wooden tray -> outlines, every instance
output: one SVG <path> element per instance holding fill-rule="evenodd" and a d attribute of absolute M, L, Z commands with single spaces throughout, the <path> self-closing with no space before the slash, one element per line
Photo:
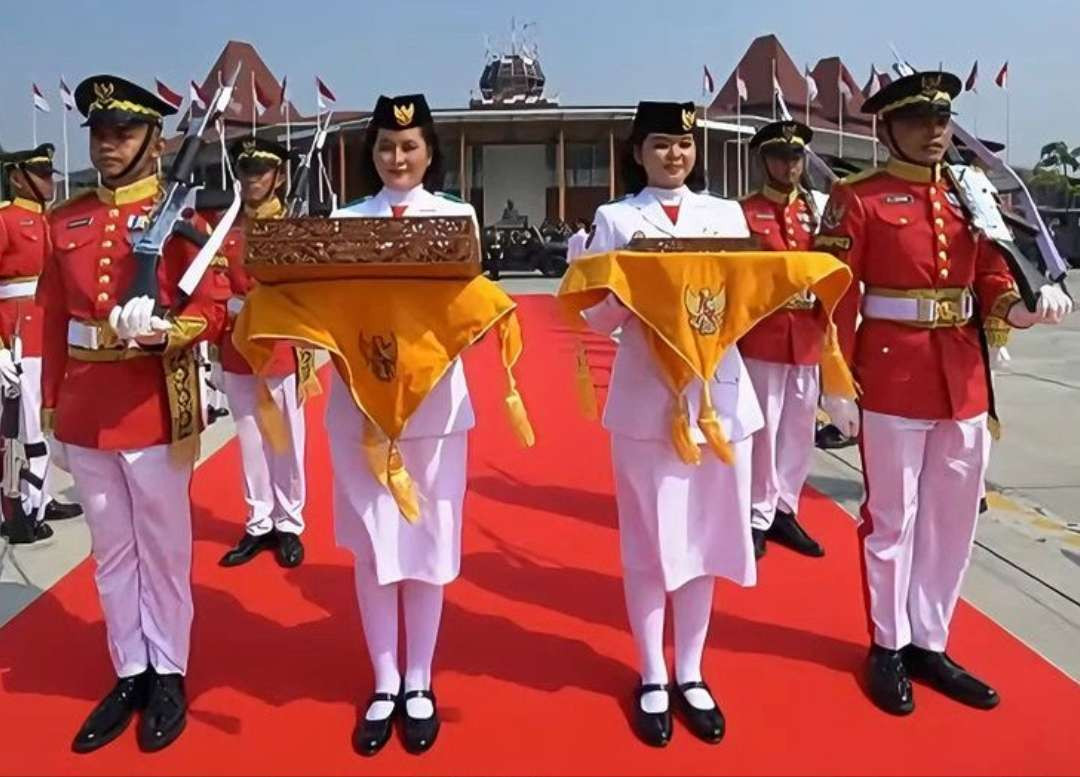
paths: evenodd
<path fill-rule="evenodd" d="M 456 216 L 390 219 L 386 218 L 302 218 L 249 221 L 246 232 L 245 268 L 258 282 L 270 284 L 279 283 L 367 278 L 468 279 L 481 275 L 479 243 L 472 218 Z"/>
<path fill-rule="evenodd" d="M 755 251 L 760 250 L 760 241 L 753 236 L 744 238 L 703 237 L 699 238 L 635 238 L 630 241 L 625 250 L 647 253 Z"/>

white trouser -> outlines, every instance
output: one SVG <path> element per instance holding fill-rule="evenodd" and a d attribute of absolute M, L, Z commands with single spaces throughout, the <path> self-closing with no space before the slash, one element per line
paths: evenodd
<path fill-rule="evenodd" d="M 866 591 L 874 642 L 888 649 L 899 649 L 911 643 L 932 651 L 945 651 L 950 623 L 970 556 L 977 520 L 980 493 L 988 459 L 990 440 L 985 414 L 963 420 L 921 420 L 863 411 L 861 441 L 866 493 L 861 512 Z"/>
<path fill-rule="evenodd" d="M 814 446 L 815 418 L 819 392 L 818 368 L 814 365 L 794 365 L 743 358 L 755 390 L 764 418 L 764 426 L 754 433 L 751 483 L 752 527 L 764 531 L 771 527 L 778 509 L 793 514 L 797 513 L 799 496 L 809 473 Z"/>
<path fill-rule="evenodd" d="M 19 379 L 20 387 L 20 439 L 26 445 L 45 444 L 46 440 L 41 428 L 41 357 L 24 357 L 20 363 L 22 371 Z M 28 456 L 28 465 L 31 473 L 44 481 L 40 489 L 23 480 L 20 488 L 25 514 L 41 519 L 39 512 L 46 499 L 45 494 L 47 485 L 45 481 L 49 471 L 49 447 L 44 455 Z"/>
<path fill-rule="evenodd" d="M 252 375 L 225 373 L 225 387 L 241 450 L 245 483 L 245 498 L 249 507 L 246 532 L 254 536 L 263 536 L 273 529 L 299 535 L 304 529 L 303 509 L 306 495 L 304 462 L 305 442 L 305 424 L 303 408 L 298 405 L 296 374 L 267 378 L 266 382 L 278 412 L 282 414 L 288 437 L 286 448 L 278 453 L 263 435 L 257 423 L 257 382 L 262 379 Z"/>
<path fill-rule="evenodd" d="M 66 445 L 68 460 L 91 534 L 92 554 L 96 563 L 95 578 L 104 614 L 110 654 L 118 677 L 132 677 L 152 666 L 158 673 L 186 673 L 193 611 L 191 584 L 192 536 L 189 488 L 193 465 L 165 445 L 125 451 L 99 450 Z"/>

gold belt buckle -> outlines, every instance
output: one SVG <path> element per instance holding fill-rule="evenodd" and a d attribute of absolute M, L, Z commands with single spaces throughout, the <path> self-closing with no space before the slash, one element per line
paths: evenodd
<path fill-rule="evenodd" d="M 935 324 L 941 326 L 954 326 L 966 323 L 967 317 L 962 300 L 958 299 L 942 299 L 936 301 L 936 311 Z"/>

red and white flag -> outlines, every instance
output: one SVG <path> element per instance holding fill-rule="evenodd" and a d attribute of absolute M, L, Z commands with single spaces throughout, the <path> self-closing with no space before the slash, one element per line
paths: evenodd
<path fill-rule="evenodd" d="M 807 64 L 804 68 L 804 77 L 806 85 L 807 95 L 807 103 L 812 102 L 817 96 L 819 92 L 818 86 Z"/>
<path fill-rule="evenodd" d="M 326 101 L 332 103 L 336 102 L 336 96 L 319 77 L 316 77 L 317 103 L 320 110 L 324 110 L 328 107 Z"/>
<path fill-rule="evenodd" d="M 965 91 L 977 91 L 976 86 L 978 70 L 978 61 L 976 60 L 973 65 L 964 87 Z"/>
<path fill-rule="evenodd" d="M 875 65 L 872 65 L 870 77 L 863 91 L 866 98 L 869 98 L 882 89 L 882 74 L 877 71 Z"/>
<path fill-rule="evenodd" d="M 257 109 L 260 114 L 266 111 L 273 103 L 273 97 L 266 94 L 259 84 L 257 80 L 253 80 L 253 98 Z"/>
<path fill-rule="evenodd" d="M 32 96 L 35 109 L 42 112 L 50 112 L 50 107 L 47 101 L 35 83 L 32 83 Z"/>
<path fill-rule="evenodd" d="M 69 87 L 66 84 L 62 76 L 61 75 L 59 86 L 60 96 L 65 109 L 69 111 L 75 109 L 76 105 L 73 94 Z"/>
<path fill-rule="evenodd" d="M 1008 61 L 1006 61 L 998 73 L 995 79 L 995 83 L 1002 89 L 1007 89 L 1008 69 Z"/>
<path fill-rule="evenodd" d="M 707 66 L 708 65 L 703 65 L 703 93 L 711 95 L 715 90 L 715 83 L 712 75 Z"/>
<path fill-rule="evenodd" d="M 845 100 L 851 100 L 853 97 L 853 93 L 850 87 L 844 78 L 842 74 L 838 77 L 838 90 Z"/>
<path fill-rule="evenodd" d="M 155 79 L 156 90 L 159 97 L 170 105 L 175 109 L 179 109 L 183 100 L 183 96 L 170 88 L 161 81 Z"/>
<path fill-rule="evenodd" d="M 192 80 L 189 86 L 189 98 L 190 102 L 193 106 L 197 106 L 200 110 L 205 111 L 207 108 L 208 99 L 203 93 L 198 85 Z"/>
<path fill-rule="evenodd" d="M 748 98 L 748 92 L 746 83 L 737 72 L 736 75 L 736 86 L 738 99 L 745 102 Z"/>

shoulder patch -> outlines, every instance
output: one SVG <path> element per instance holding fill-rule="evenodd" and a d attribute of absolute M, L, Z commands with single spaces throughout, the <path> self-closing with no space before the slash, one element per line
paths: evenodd
<path fill-rule="evenodd" d="M 873 168 L 872 167 L 865 170 L 844 177 L 838 180 L 837 183 L 848 185 L 855 184 L 873 177 L 884 172 L 884 167 Z"/>
<path fill-rule="evenodd" d="M 438 192 L 434 192 L 435 196 L 439 197 L 446 200 L 458 203 L 463 203 L 464 205 L 465 201 L 459 197 L 455 195 L 440 191 L 436 191 Z"/>
<path fill-rule="evenodd" d="M 850 237 L 843 236 L 816 235 L 814 242 L 814 248 L 817 249 L 846 251 L 851 249 L 852 241 Z"/>

